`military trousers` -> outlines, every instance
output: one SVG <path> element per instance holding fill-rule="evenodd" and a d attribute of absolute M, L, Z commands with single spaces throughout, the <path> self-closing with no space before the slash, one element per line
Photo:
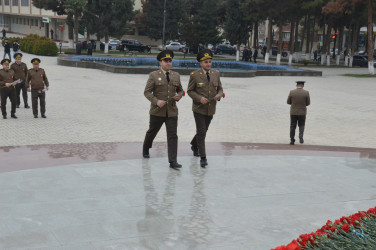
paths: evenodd
<path fill-rule="evenodd" d="M 1 107 L 2 115 L 7 115 L 6 108 L 7 100 L 9 97 L 11 104 L 11 115 L 14 115 L 16 112 L 16 91 L 13 87 L 9 89 L 6 87 L 2 89 L 1 90 Z"/>
<path fill-rule="evenodd" d="M 169 162 L 177 161 L 178 138 L 177 133 L 178 117 L 162 117 L 150 115 L 149 125 L 149 129 L 146 133 L 144 141 L 143 148 L 146 149 L 152 148 L 153 141 L 163 124 L 165 123 L 167 135 L 168 155 Z"/>
<path fill-rule="evenodd" d="M 212 119 L 213 119 L 213 116 L 209 116 L 200 114 L 195 112 L 193 112 L 195 120 L 196 126 L 196 134 L 193 139 L 192 138 L 191 144 L 193 147 L 198 149 L 201 158 L 202 157 L 206 157 L 205 141 L 206 135 L 208 129 Z"/>
<path fill-rule="evenodd" d="M 45 92 L 38 93 L 40 92 L 37 90 L 33 90 L 32 88 L 31 92 L 32 108 L 32 110 L 34 115 L 38 115 L 38 100 L 39 98 L 40 106 L 41 115 L 45 115 L 46 108 L 45 107 L 46 104 L 45 99 Z"/>
<path fill-rule="evenodd" d="M 20 94 L 22 90 L 23 101 L 25 106 L 28 106 L 28 98 L 27 89 L 25 85 L 25 82 L 23 82 L 16 85 L 17 106 L 18 105 L 20 105 L 21 100 L 20 98 Z"/>
<path fill-rule="evenodd" d="M 295 131 L 297 126 L 298 125 L 301 132 L 301 137 L 303 136 L 304 128 L 305 127 L 306 115 L 290 115 L 290 138 L 293 139 L 294 139 L 295 135 Z"/>

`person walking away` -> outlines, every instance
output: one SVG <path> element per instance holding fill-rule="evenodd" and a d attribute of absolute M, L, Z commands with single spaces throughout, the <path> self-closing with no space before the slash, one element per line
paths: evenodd
<path fill-rule="evenodd" d="M 310 98 L 309 91 L 303 90 L 305 81 L 297 81 L 296 89 L 290 91 L 287 101 L 287 104 L 291 105 L 290 112 L 290 144 L 294 146 L 295 140 L 295 131 L 298 124 L 299 128 L 299 139 L 301 144 L 305 143 L 303 137 L 304 136 L 305 124 L 306 120 L 307 108 L 310 104 Z"/>

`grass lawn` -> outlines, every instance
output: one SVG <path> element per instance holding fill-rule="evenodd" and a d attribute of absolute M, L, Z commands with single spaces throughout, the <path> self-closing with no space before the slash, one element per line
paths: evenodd
<path fill-rule="evenodd" d="M 344 74 L 343 76 L 353 77 L 360 78 L 376 78 L 376 75 L 364 74 Z"/>

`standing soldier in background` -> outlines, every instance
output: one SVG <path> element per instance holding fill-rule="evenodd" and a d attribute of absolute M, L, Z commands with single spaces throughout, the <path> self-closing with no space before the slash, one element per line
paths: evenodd
<path fill-rule="evenodd" d="M 291 90 L 287 100 L 287 104 L 291 105 L 290 114 L 290 140 L 291 138 L 290 144 L 294 146 L 295 140 L 295 131 L 298 123 L 299 129 L 299 135 L 300 143 L 303 144 L 304 142 L 303 136 L 305 127 L 307 109 L 306 107 L 310 105 L 310 96 L 308 91 L 304 90 L 304 81 L 297 81 L 297 87 L 295 90 Z"/>
<path fill-rule="evenodd" d="M 205 141 L 206 134 L 214 114 L 215 114 L 217 101 L 219 101 L 223 94 L 222 84 L 221 84 L 219 71 L 215 71 L 211 70 L 213 53 L 208 49 L 200 51 L 196 57 L 202 68 L 191 73 L 187 92 L 193 100 L 193 107 L 192 107 L 196 125 L 196 134 L 191 142 L 191 146 L 194 156 L 201 157 L 200 163 L 201 167 L 205 167 L 208 163 L 206 158 Z"/>
<path fill-rule="evenodd" d="M 16 79 L 15 78 L 15 74 L 13 70 L 9 67 L 10 60 L 8 59 L 3 59 L 1 62 L 3 69 L 0 70 L 0 80 L 1 102 L 1 109 L 3 117 L 3 119 L 7 119 L 6 104 L 8 96 L 11 102 L 11 117 L 17 120 L 17 116 L 15 115 L 16 111 L 16 92 L 14 84 L 13 84 Z"/>
<path fill-rule="evenodd" d="M 33 65 L 33 69 L 28 70 L 28 72 L 26 80 L 26 87 L 29 93 L 31 90 L 32 107 L 34 118 L 38 118 L 38 97 L 40 101 L 41 117 L 43 118 L 47 118 L 45 115 L 45 93 L 49 88 L 49 83 L 44 70 L 45 69 L 39 68 L 40 61 L 41 62 L 39 58 L 35 58 L 30 61 Z"/>
<path fill-rule="evenodd" d="M 20 105 L 20 95 L 22 89 L 23 100 L 25 109 L 26 108 L 31 108 L 28 104 L 28 98 L 27 89 L 25 85 L 27 73 L 28 69 L 27 70 L 27 65 L 21 61 L 23 56 L 22 53 L 15 53 L 14 57 L 16 61 L 11 65 L 11 69 L 15 72 L 15 79 L 21 79 L 19 80 L 23 81 L 16 85 L 17 106 L 18 109 Z"/>
<path fill-rule="evenodd" d="M 93 45 L 90 40 L 87 42 L 87 54 L 91 56 L 92 54 L 93 49 Z"/>
<path fill-rule="evenodd" d="M 145 136 L 143 147 L 143 158 L 150 158 L 149 151 L 152 146 L 153 141 L 164 122 L 165 123 L 167 134 L 168 158 L 169 158 L 170 168 L 177 169 L 183 167 L 177 161 L 178 135 L 177 137 L 178 114 L 178 110 L 176 102 L 180 100 L 184 92 L 181 85 L 179 73 L 172 71 L 172 60 L 175 54 L 170 50 L 164 50 L 158 54 L 157 59 L 159 62 L 161 68 L 150 73 L 144 92 L 145 97 L 151 102 L 149 128 Z"/>

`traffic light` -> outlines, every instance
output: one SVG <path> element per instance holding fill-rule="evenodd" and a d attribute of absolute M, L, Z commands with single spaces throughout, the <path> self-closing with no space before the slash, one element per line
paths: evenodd
<path fill-rule="evenodd" d="M 336 35 L 332 35 L 332 36 L 333 41 L 336 37 Z"/>

